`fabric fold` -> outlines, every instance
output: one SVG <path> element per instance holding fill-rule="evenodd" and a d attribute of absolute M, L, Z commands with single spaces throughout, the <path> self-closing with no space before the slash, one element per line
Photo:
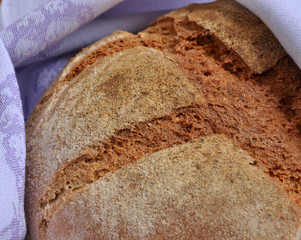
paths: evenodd
<path fill-rule="evenodd" d="M 11 25 L 1 31 L 0 35 L 8 51 L 12 61 L 15 67 L 53 45 L 102 13 L 123 0 L 108 0 L 99 2 L 94 0 L 84 1 L 85 2 L 74 0 L 53 0 L 44 4 L 24 17 L 19 19 Z"/>

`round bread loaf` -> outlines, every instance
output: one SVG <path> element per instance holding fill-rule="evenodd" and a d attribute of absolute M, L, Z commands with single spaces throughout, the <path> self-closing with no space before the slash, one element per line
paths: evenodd
<path fill-rule="evenodd" d="M 121 31 L 116 32 L 83 50 L 73 58 L 46 91 L 27 122 L 26 213 L 29 239 L 297 239 L 301 239 L 301 87 L 301 72 L 265 25 L 254 15 L 234 1 L 224 0 L 208 4 L 194 4 L 172 12 L 158 19 L 137 35 Z"/>

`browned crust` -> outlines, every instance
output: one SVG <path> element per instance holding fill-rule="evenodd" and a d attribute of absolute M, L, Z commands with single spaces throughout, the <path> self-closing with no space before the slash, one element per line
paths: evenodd
<path fill-rule="evenodd" d="M 86 68 L 80 66 L 83 66 L 81 62 L 86 63 L 85 66 L 89 65 L 103 57 L 117 52 L 116 49 L 106 54 L 103 51 L 102 54 L 97 54 L 100 48 L 101 49 L 112 42 L 118 42 L 119 39 L 130 38 L 134 36 L 133 34 L 123 31 L 116 31 L 109 36 L 102 39 L 90 46 L 82 50 L 72 59 L 68 63 L 62 71 L 54 80 L 45 91 L 39 102 L 35 108 L 27 121 L 26 134 L 29 138 L 34 132 L 34 131 L 38 131 L 39 127 L 43 122 L 43 117 L 47 109 L 51 107 L 51 103 L 54 102 L 57 97 L 68 85 L 72 78 L 73 78 Z"/>
<path fill-rule="evenodd" d="M 208 31 L 195 19 L 197 6 L 191 6 L 182 10 L 176 11 L 156 21 L 147 29 L 136 36 L 130 35 L 123 36 L 119 39 L 114 39 L 96 49 L 91 53 L 86 52 L 80 62 L 75 59 L 67 74 L 58 78 L 45 94 L 27 125 L 27 135 L 30 137 L 34 136 L 33 132 L 39 131 L 39 127 L 44 123 L 43 115 L 47 113 L 46 109 L 52 109 L 53 93 L 60 95 L 62 89 L 88 66 L 102 58 L 123 50 L 137 46 L 145 46 L 168 52 L 183 70 L 188 78 L 206 99 L 206 104 L 197 106 L 195 112 L 202 111 L 192 120 L 184 114 L 182 119 L 179 123 L 180 129 L 184 126 L 181 134 L 177 133 L 180 138 L 175 144 L 179 144 L 188 140 L 214 133 L 222 133 L 233 139 L 236 144 L 244 149 L 255 158 L 257 166 L 263 169 L 266 173 L 280 181 L 291 197 L 301 204 L 300 193 L 301 189 L 300 168 L 300 126 L 300 112 L 298 101 L 300 102 L 300 86 L 301 76 L 300 71 L 289 57 L 283 58 L 274 66 L 277 61 L 284 55 L 283 50 L 272 38 L 272 46 L 276 48 L 274 60 L 265 65 L 265 57 L 271 54 L 269 47 L 263 54 L 261 65 L 264 69 L 256 70 L 256 66 L 252 65 L 253 57 L 248 60 L 241 58 L 236 49 L 227 44 L 227 39 L 219 37 L 213 32 Z M 140 157 L 135 157 L 131 154 L 130 160 L 113 167 L 109 165 L 101 170 L 98 164 L 103 165 L 98 160 L 106 157 L 103 146 L 115 149 L 108 155 L 112 163 L 117 160 L 109 155 L 117 153 L 119 161 L 128 154 L 124 150 L 119 156 L 114 145 L 109 138 L 108 141 L 95 146 L 92 150 L 92 156 L 84 155 L 72 160 L 62 168 L 62 172 L 57 172 L 49 186 L 54 186 L 59 182 L 64 185 L 58 185 L 49 192 L 45 192 L 43 197 L 38 198 L 43 209 L 50 201 L 53 211 L 63 202 L 59 201 L 54 204 L 58 196 L 64 196 L 68 199 L 73 193 L 67 191 L 60 195 L 60 189 L 70 188 L 66 179 L 58 178 L 61 174 L 77 168 L 83 163 L 91 164 L 87 169 L 93 168 L 97 174 L 80 178 L 83 182 L 79 189 L 95 181 L 102 176 L 101 171 L 108 172 L 113 171 L 145 155 L 174 144 L 173 140 L 163 142 L 162 146 L 155 147 L 148 151 L 142 152 Z M 184 132 L 190 124 L 206 126 L 203 130 Z M 164 126 L 172 127 L 173 114 L 162 119 L 168 119 Z M 257 26 L 258 20 L 242 9 L 243 16 L 254 20 Z M 212 11 L 213 5 L 204 5 L 204 9 Z M 260 75 L 254 73 L 266 70 L 273 66 L 273 68 Z M 189 17 L 181 17 L 184 11 L 186 15 L 188 9 Z M 151 127 L 142 131 L 145 132 L 152 131 Z M 139 150 L 139 141 L 134 148 Z M 189 107 L 181 111 L 192 111 Z M 154 144 L 158 141 L 154 139 L 150 142 Z M 175 110 L 174 114 L 179 114 L 179 110 Z M 222 11 L 229 11 L 221 6 Z M 241 19 L 234 18 L 234 22 Z M 145 122 L 146 126 L 152 122 Z M 46 198 L 46 205 L 42 199 Z M 126 139 L 132 139 L 128 135 Z M 260 27 L 265 29 L 265 25 Z M 75 194 L 78 189 L 74 189 Z"/>

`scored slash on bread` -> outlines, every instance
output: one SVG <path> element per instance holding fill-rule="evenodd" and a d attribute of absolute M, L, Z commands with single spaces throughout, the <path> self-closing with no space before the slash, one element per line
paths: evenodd
<path fill-rule="evenodd" d="M 117 32 L 85 49 L 72 59 L 62 72 L 46 91 L 27 123 L 27 161 L 26 210 L 29 239 L 74 239 L 125 238 L 129 239 L 154 238 L 207 238 L 211 239 L 230 238 L 268 239 L 272 236 L 285 239 L 300 239 L 300 212 L 296 204 L 301 205 L 301 163 L 300 114 L 293 112 L 293 106 L 298 105 L 301 74 L 299 70 L 267 28 L 258 18 L 233 1 L 221 1 L 210 4 L 192 5 L 172 12 L 160 18 L 143 31 L 136 35 L 121 31 Z M 169 194 L 180 194 L 176 205 L 169 208 L 162 202 L 152 201 L 152 194 L 157 195 L 157 188 L 143 189 L 144 184 L 150 186 L 154 177 L 158 183 L 168 169 L 162 165 L 163 174 L 156 175 L 154 160 L 161 156 L 163 163 L 170 164 L 176 152 L 187 163 L 195 157 L 189 149 L 203 139 L 199 146 L 210 147 L 206 153 L 200 150 L 203 159 L 194 160 L 208 162 L 203 167 L 212 172 L 213 176 L 190 174 L 198 162 L 187 166 L 187 172 L 165 186 Z M 194 204 L 207 203 L 212 196 L 212 203 L 219 204 L 216 208 L 185 204 L 185 190 L 189 185 L 183 180 L 197 177 L 190 182 L 195 188 L 189 189 L 190 197 L 195 194 L 200 199 Z M 224 178 L 230 174 L 233 182 L 224 182 L 230 192 L 221 196 L 206 184 L 223 189 L 223 183 L 216 178 Z M 234 161 L 236 170 L 221 170 L 218 175 L 214 162 Z M 135 175 L 122 175 L 127 171 L 138 171 L 144 164 L 151 169 L 135 182 Z M 151 211 L 140 212 L 143 215 L 120 214 L 136 204 Z M 109 182 L 115 186 L 107 197 L 102 196 L 108 190 L 95 187 Z M 239 202 L 233 200 L 241 194 L 247 197 Z M 161 224 L 148 218 L 153 210 L 153 219 L 161 219 Z M 260 188 L 251 187 L 256 181 L 262 188 L 262 194 Z M 61 223 L 67 223 L 68 228 L 60 230 Z M 120 188 L 130 191 L 119 196 Z M 175 163 L 174 168 L 178 173 L 182 168 Z M 118 181 L 134 181 L 134 186 Z M 177 191 L 179 183 L 186 187 Z M 142 194 L 148 194 L 148 198 L 138 198 Z M 133 222 L 133 218 L 146 221 Z M 83 216 L 78 216 L 79 206 Z M 226 198 L 229 204 L 221 204 Z M 234 148 L 231 142 L 242 149 Z M 201 184 L 195 186 L 193 180 Z M 220 212 L 234 214 L 229 216 Z M 133 205 L 127 206 L 128 200 Z M 195 221 L 189 228 L 190 221 Z M 117 207 L 108 208 L 111 204 Z"/>

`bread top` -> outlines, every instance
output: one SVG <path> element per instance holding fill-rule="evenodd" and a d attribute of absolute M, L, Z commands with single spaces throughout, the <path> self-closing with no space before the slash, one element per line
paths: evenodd
<path fill-rule="evenodd" d="M 164 17 L 170 17 L 176 19 L 176 21 L 187 21 L 195 24 L 202 28 L 202 31 L 207 32 L 213 37 L 214 41 L 220 41 L 229 49 L 233 50 L 250 69 L 251 72 L 257 74 L 261 74 L 275 65 L 280 59 L 287 54 L 273 34 L 260 19 L 236 2 L 231 0 L 222 0 L 224 1 L 219 1 L 214 4 L 192 4 L 188 7 L 179 9 L 168 14 Z"/>
<path fill-rule="evenodd" d="M 229 139 L 222 135 L 213 135 L 184 144 L 156 152 L 144 158 L 113 173 L 109 173 L 99 180 L 88 186 L 68 203 L 60 207 L 53 217 L 49 225 L 47 233 L 47 239 L 160 239 L 240 239 L 244 237 L 251 239 L 297 239 L 296 233 L 300 225 L 300 220 L 287 198 L 270 178 L 252 164 L 254 160 L 241 149 L 233 145 Z"/>
<path fill-rule="evenodd" d="M 199 7 L 189 7 L 174 12 L 158 19 L 148 28 L 137 35 L 133 35 L 125 32 L 118 32 L 84 50 L 71 61 L 46 92 L 27 124 L 27 185 L 26 192 L 27 217 L 30 223 L 29 234 L 33 239 L 44 238 L 52 218 L 61 206 L 68 203 L 91 184 L 98 181 L 107 175 L 159 150 L 172 147 L 203 136 L 218 133 L 224 134 L 254 158 L 254 164 L 267 174 L 277 179 L 290 195 L 290 199 L 300 199 L 300 156 L 300 137 L 297 131 L 297 117 L 286 114 L 277 101 L 283 97 L 295 100 L 296 90 L 300 84 L 300 71 L 289 58 L 282 59 L 270 70 L 261 75 L 256 75 L 251 60 L 243 60 L 243 53 L 227 45 L 228 37 L 218 38 L 210 26 L 206 28 L 191 17 L 198 14 L 192 9 L 198 9 L 200 17 L 206 10 L 216 14 L 214 8 L 224 6 L 224 20 L 240 27 L 229 30 L 224 24 L 225 37 L 228 31 L 241 31 L 240 20 L 229 13 L 242 11 L 245 17 L 252 14 L 239 5 L 228 1 L 222 1 Z M 263 51 L 264 59 L 283 50 L 278 44 L 274 50 Z M 253 41 L 242 41 L 247 50 L 259 45 Z M 263 34 L 259 42 L 276 42 L 273 36 L 267 40 Z M 257 25 L 258 19 L 252 15 L 248 19 Z M 264 33 L 267 28 L 259 23 Z M 281 81 L 286 84 L 282 87 L 278 87 Z M 188 11 L 189 17 L 183 17 Z"/>

